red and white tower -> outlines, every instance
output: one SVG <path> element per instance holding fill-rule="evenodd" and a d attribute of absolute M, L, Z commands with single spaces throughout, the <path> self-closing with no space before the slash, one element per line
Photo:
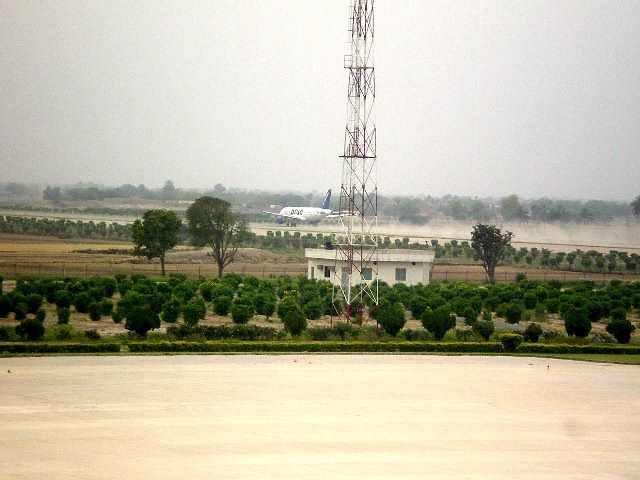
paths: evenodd
<path fill-rule="evenodd" d="M 374 0 L 351 0 L 350 15 L 351 52 L 344 57 L 344 66 L 348 73 L 348 109 L 342 158 L 342 180 L 340 194 L 339 215 L 344 241 L 336 243 L 336 260 L 334 272 L 333 302 L 337 314 L 344 313 L 347 321 L 357 318 L 361 324 L 365 305 L 378 304 L 378 279 L 377 250 L 378 246 L 377 223 L 377 179 L 376 132 L 374 108 L 375 102 L 375 79 L 373 43 L 374 37 Z M 345 305 L 344 311 L 338 307 L 343 301 Z"/>

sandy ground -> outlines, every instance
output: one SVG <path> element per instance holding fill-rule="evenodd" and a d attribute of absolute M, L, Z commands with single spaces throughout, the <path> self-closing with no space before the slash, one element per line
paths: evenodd
<path fill-rule="evenodd" d="M 0 358 L 0 479 L 102 479 L 125 478 L 164 479 L 332 479 L 337 478 L 396 479 L 635 479 L 640 477 L 640 399 L 640 367 L 634 366 L 595 364 L 556 360 L 508 357 L 428 356 L 290 356 L 52 357 Z"/>

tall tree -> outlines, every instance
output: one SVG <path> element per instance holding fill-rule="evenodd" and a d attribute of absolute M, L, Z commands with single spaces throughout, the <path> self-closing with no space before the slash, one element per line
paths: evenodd
<path fill-rule="evenodd" d="M 634 215 L 638 217 L 640 217 L 640 196 L 639 194 L 630 205 L 632 206 Z"/>
<path fill-rule="evenodd" d="M 246 221 L 240 218 L 233 213 L 229 202 L 213 197 L 204 196 L 195 200 L 193 204 L 188 208 L 186 214 L 189 232 L 193 244 L 197 246 L 209 246 L 212 250 L 212 254 L 218 266 L 218 276 L 222 277 L 224 268 L 234 261 L 238 249 L 245 240 L 248 232 L 248 225 Z"/>
<path fill-rule="evenodd" d="M 495 274 L 495 267 L 504 254 L 505 250 L 510 244 L 513 235 L 512 231 L 502 234 L 500 229 L 494 225 L 477 224 L 473 228 L 471 235 L 472 242 L 470 246 L 475 250 L 476 258 L 482 261 L 489 282 L 493 283 Z"/>
<path fill-rule="evenodd" d="M 179 239 L 178 234 L 182 222 L 175 212 L 166 210 L 149 210 L 144 213 L 142 221 L 138 219 L 134 223 L 132 227 L 132 236 L 134 244 L 134 255 L 143 256 L 149 259 L 160 258 L 162 275 L 165 276 L 165 256 L 167 251 L 171 249 L 177 244 Z"/>
<path fill-rule="evenodd" d="M 500 202 L 502 215 L 505 220 L 522 220 L 525 215 L 525 210 L 516 194 L 505 197 L 503 197 Z"/>

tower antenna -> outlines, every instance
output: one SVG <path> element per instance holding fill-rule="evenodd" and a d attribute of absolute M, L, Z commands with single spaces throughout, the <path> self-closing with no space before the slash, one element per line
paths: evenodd
<path fill-rule="evenodd" d="M 340 316 L 343 312 L 348 323 L 355 317 L 362 325 L 365 305 L 378 305 L 378 285 L 377 178 L 376 131 L 374 110 L 375 100 L 375 77 L 373 48 L 374 32 L 374 0 L 350 0 L 350 39 L 351 53 L 344 56 L 344 66 L 348 73 L 348 109 L 342 158 L 342 175 L 339 208 L 339 217 L 342 229 L 342 238 L 338 239 L 336 250 L 332 301 L 335 312 Z"/>

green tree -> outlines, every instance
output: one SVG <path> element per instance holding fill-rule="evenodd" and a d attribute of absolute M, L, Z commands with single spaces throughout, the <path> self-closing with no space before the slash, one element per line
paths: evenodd
<path fill-rule="evenodd" d="M 626 319 L 614 319 L 609 322 L 606 327 L 606 331 L 615 337 L 618 342 L 622 344 L 626 344 L 630 342 L 631 335 L 636 328 L 629 320 L 625 318 Z"/>
<path fill-rule="evenodd" d="M 427 309 L 423 312 L 421 320 L 424 327 L 426 329 L 432 334 L 436 340 L 442 340 L 448 330 L 455 327 L 456 323 L 456 319 L 455 315 L 451 313 L 451 308 L 447 305 L 442 305 L 433 310 Z"/>
<path fill-rule="evenodd" d="M 381 304 L 378 319 L 379 324 L 389 335 L 394 336 L 403 328 L 406 322 L 405 311 L 404 305 L 398 301 L 392 304 Z"/>
<path fill-rule="evenodd" d="M 246 324 L 253 316 L 255 311 L 253 302 L 249 298 L 237 297 L 233 302 L 231 306 L 231 311 L 232 321 L 236 324 Z"/>
<path fill-rule="evenodd" d="M 586 308 L 578 308 L 570 305 L 562 311 L 562 316 L 564 319 L 565 325 L 565 329 L 568 335 L 574 335 L 577 337 L 583 338 L 587 336 L 591 329 L 591 323 L 588 317 L 588 312 Z"/>
<path fill-rule="evenodd" d="M 149 210 L 144 213 L 142 221 L 138 219 L 134 223 L 132 227 L 132 235 L 134 246 L 134 255 L 143 256 L 149 259 L 160 258 L 162 275 L 165 276 L 165 258 L 166 252 L 174 247 L 179 241 L 178 233 L 181 225 L 181 221 L 175 212 L 166 210 Z"/>
<path fill-rule="evenodd" d="M 630 203 L 632 204 L 630 204 L 633 209 L 633 212 L 636 217 L 640 217 L 640 195 L 639 195 Z"/>
<path fill-rule="evenodd" d="M 132 331 L 141 336 L 145 337 L 148 331 L 160 327 L 160 317 L 147 305 L 134 305 L 128 313 L 125 324 L 125 329 Z"/>
<path fill-rule="evenodd" d="M 482 261 L 489 282 L 494 283 L 495 267 L 504 254 L 505 250 L 509 245 L 513 236 L 512 232 L 507 231 L 504 235 L 499 228 L 494 225 L 477 224 L 473 228 L 471 235 L 472 240 L 471 245 L 476 254 L 476 258 Z"/>
<path fill-rule="evenodd" d="M 495 329 L 495 326 L 492 320 L 486 320 L 482 320 L 476 321 L 472 328 L 474 332 L 481 336 L 486 342 L 490 337 L 493 333 Z"/>
<path fill-rule="evenodd" d="M 234 261 L 238 249 L 248 236 L 248 225 L 246 221 L 241 219 L 232 212 L 230 203 L 217 198 L 204 196 L 195 200 L 193 204 L 187 209 L 186 216 L 192 243 L 197 246 L 207 246 L 211 248 L 213 257 L 217 264 L 219 277 L 223 276 L 224 268 Z"/>
<path fill-rule="evenodd" d="M 505 220 L 519 220 L 524 219 L 525 211 L 519 200 L 518 196 L 514 194 L 506 197 L 503 197 L 500 202 L 502 215 Z"/>

